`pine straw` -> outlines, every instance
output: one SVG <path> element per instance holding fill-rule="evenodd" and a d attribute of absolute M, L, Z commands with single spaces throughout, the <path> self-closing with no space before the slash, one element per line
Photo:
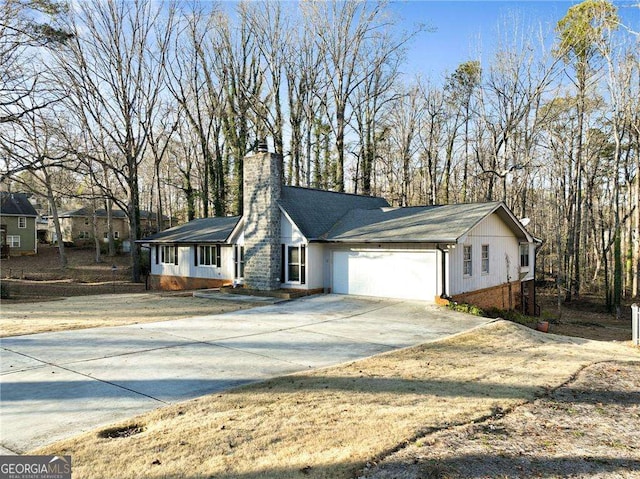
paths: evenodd
<path fill-rule="evenodd" d="M 542 396 L 562 384 L 587 365 L 604 360 L 637 360 L 639 356 L 636 350 L 619 345 L 544 334 L 504 321 L 498 321 L 478 329 L 443 340 L 305 374 L 292 375 L 175 405 L 140 416 L 119 426 L 136 425 L 142 432 L 116 439 L 100 438 L 98 430 L 37 450 L 36 454 L 72 455 L 74 478 L 194 478 L 198 477 L 237 478 L 272 477 L 276 478 L 351 477 L 367 463 L 386 456 L 430 432 L 486 419 Z"/>

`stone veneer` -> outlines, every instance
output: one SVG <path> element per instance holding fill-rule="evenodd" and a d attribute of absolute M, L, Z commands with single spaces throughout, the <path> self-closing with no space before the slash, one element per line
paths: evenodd
<path fill-rule="evenodd" d="M 244 158 L 243 173 L 243 209 L 244 231 L 244 281 L 247 288 L 259 290 L 272 290 L 280 288 L 281 268 L 281 240 L 280 209 L 278 203 L 281 194 L 282 184 L 282 156 L 264 151 L 260 151 L 255 154 Z"/>

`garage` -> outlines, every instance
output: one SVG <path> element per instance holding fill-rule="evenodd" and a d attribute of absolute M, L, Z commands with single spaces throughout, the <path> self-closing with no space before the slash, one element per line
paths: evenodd
<path fill-rule="evenodd" d="M 437 260 L 435 251 L 334 251 L 332 262 L 332 289 L 334 293 L 342 294 L 424 300 L 433 301 L 437 294 Z"/>

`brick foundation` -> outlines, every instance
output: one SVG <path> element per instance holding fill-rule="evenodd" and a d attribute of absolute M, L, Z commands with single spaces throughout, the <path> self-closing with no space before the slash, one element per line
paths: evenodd
<path fill-rule="evenodd" d="M 224 286 L 232 285 L 232 280 L 183 277 L 162 275 L 149 275 L 149 287 L 154 290 L 175 291 L 184 290 L 201 289 L 218 288 Z"/>
<path fill-rule="evenodd" d="M 518 281 L 506 284 L 453 296 L 453 300 L 459 303 L 471 304 L 483 309 L 497 308 L 503 310 L 519 310 L 521 307 L 521 283 Z"/>

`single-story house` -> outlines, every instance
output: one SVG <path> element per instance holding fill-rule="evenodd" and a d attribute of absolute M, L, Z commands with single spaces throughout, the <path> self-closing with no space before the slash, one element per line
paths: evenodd
<path fill-rule="evenodd" d="M 62 212 L 58 215 L 64 242 L 79 245 L 89 245 L 94 243 L 93 223 L 94 219 L 94 212 L 92 208 L 86 206 L 76 209 Z M 115 207 L 111 213 L 111 221 L 114 239 L 124 241 L 128 240 L 130 236 L 129 221 L 126 212 Z M 95 209 L 96 228 L 100 239 L 108 242 L 108 217 L 106 209 Z M 141 210 L 140 215 L 141 228 L 144 235 L 157 231 L 157 222 L 155 213 Z M 52 244 L 57 241 L 53 219 L 49 218 L 49 237 Z M 163 220 L 166 226 L 170 219 L 164 215 Z"/>
<path fill-rule="evenodd" d="M 436 302 L 445 299 L 504 309 L 522 308 L 533 315 L 535 311 L 535 255 L 538 242 L 503 202 L 398 208 L 392 207 L 382 198 L 357 195 L 282 185 L 282 158 L 263 150 L 244 159 L 244 210 L 242 216 L 198 219 L 140 240 L 151 249 L 151 285 L 161 289 L 174 289 L 216 287 L 233 283 L 260 290 L 296 289 L 368 296 L 414 299 Z"/>
<path fill-rule="evenodd" d="M 34 207 L 30 202 L 26 194 L 22 193 L 13 193 L 4 191 L 0 193 L 0 241 L 2 253 L 2 257 L 7 257 L 10 255 L 18 255 L 37 254 L 37 231 L 36 222 L 38 215 Z"/>

